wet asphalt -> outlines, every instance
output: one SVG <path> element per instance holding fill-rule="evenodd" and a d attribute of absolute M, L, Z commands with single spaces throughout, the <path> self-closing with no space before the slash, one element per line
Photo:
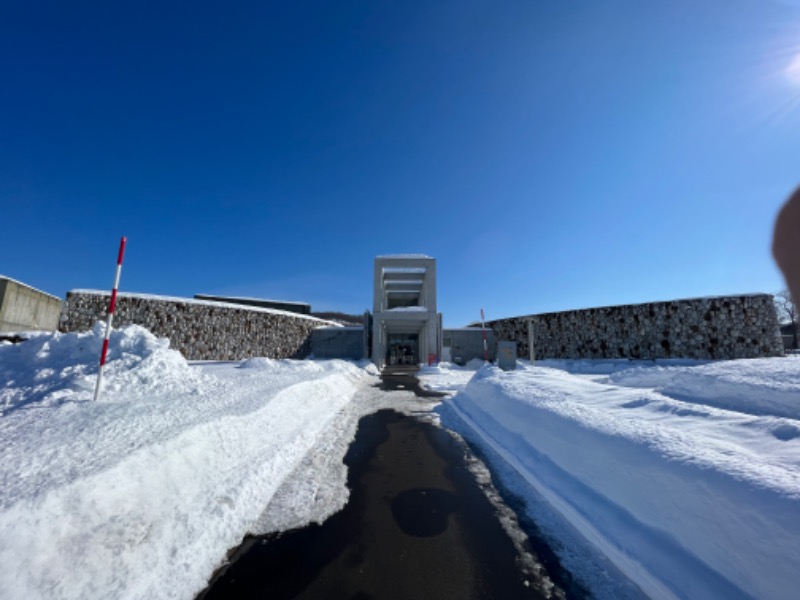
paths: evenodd
<path fill-rule="evenodd" d="M 518 551 L 500 523 L 498 513 L 468 468 L 466 445 L 439 427 L 390 410 L 383 410 L 361 419 L 356 437 L 343 461 L 348 467 L 348 485 L 352 494 L 344 509 L 320 525 L 259 537 L 249 537 L 231 556 L 231 562 L 198 597 L 204 600 L 221 598 L 322 599 L 490 599 L 543 598 L 531 570 L 523 568 Z M 382 389 L 408 389 L 425 398 L 436 394 L 422 389 L 412 372 L 384 373 Z"/>

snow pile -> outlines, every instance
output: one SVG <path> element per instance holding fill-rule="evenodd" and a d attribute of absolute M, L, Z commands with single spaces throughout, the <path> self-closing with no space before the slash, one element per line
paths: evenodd
<path fill-rule="evenodd" d="M 328 436 L 367 378 L 365 371 L 345 361 L 314 362 L 253 360 L 240 365 L 191 365 L 143 328 L 131 326 L 112 333 L 102 402 L 91 402 L 103 329 L 79 334 L 40 334 L 24 344 L 0 347 L 0 565 L 0 598 L 128 598 L 193 597 L 247 532 L 264 532 L 292 519 L 284 513 L 307 508 L 284 506 L 271 519 L 263 517 L 270 500 L 324 436 Z M 326 498 L 327 505 L 315 504 L 315 515 L 338 510 L 347 491 L 340 483 Z"/>
<path fill-rule="evenodd" d="M 463 389 L 478 368 L 482 367 L 485 363 L 481 360 L 478 366 L 472 361 L 463 367 L 453 363 L 445 362 L 441 362 L 434 366 L 425 366 L 420 369 L 419 374 L 420 379 L 426 388 L 434 391 L 451 394 Z"/>
<path fill-rule="evenodd" d="M 756 415 L 771 415 L 800 419 L 800 379 L 797 374 L 800 361 L 793 357 L 765 360 L 757 359 L 721 362 L 688 368 L 676 367 L 636 368 L 617 372 L 610 375 L 609 381 L 617 385 L 645 388 L 654 388 L 666 395 L 677 398 Z"/>
<path fill-rule="evenodd" d="M 670 359 L 645 360 L 641 359 L 545 359 L 536 361 L 536 366 L 554 368 L 567 371 L 573 374 L 588 375 L 608 375 L 612 373 L 637 367 L 670 366 L 696 366 L 713 362 L 708 360 L 682 359 Z M 528 360 L 519 360 L 522 364 L 531 365 Z"/>
<path fill-rule="evenodd" d="M 105 325 L 98 323 L 92 332 L 67 334 L 33 332 L 27 342 L 3 349 L 0 373 L 0 414 L 8 413 L 30 405 L 38 407 L 53 406 L 66 402 L 84 402 L 93 398 Z M 174 392 L 187 393 L 196 390 L 204 379 L 200 373 L 191 370 L 179 352 L 169 349 L 169 340 L 157 338 L 140 326 L 131 326 L 123 330 L 112 331 L 104 374 L 103 401 L 124 401 L 130 397 L 129 390 L 135 390 L 135 394 L 154 393 L 165 386 Z"/>
<path fill-rule="evenodd" d="M 453 363 L 443 361 L 434 366 L 425 366 L 420 369 L 419 374 L 420 380 L 427 389 L 448 394 L 453 394 L 462 390 L 473 376 L 477 370 L 483 368 L 486 363 L 483 359 L 475 358 L 468 362 L 463 366 Z"/>
<path fill-rule="evenodd" d="M 482 359 L 478 358 L 474 358 L 466 363 L 465 368 L 469 370 L 476 371 L 482 368 L 487 362 Z"/>
<path fill-rule="evenodd" d="M 358 366 L 371 375 L 379 376 L 381 372 L 375 364 L 371 360 L 367 359 L 363 359 L 355 362 L 357 366 Z"/>
<path fill-rule="evenodd" d="M 238 368 L 243 369 L 252 369 L 266 371 L 276 371 L 289 372 L 297 374 L 310 375 L 325 371 L 325 367 L 322 363 L 307 361 L 309 362 L 289 359 L 273 359 L 262 357 L 256 357 L 242 361 Z"/>
<path fill-rule="evenodd" d="M 460 431 L 493 457 L 496 470 L 510 469 L 530 488 L 529 505 L 544 504 L 558 515 L 558 522 L 547 530 L 558 546 L 577 532 L 580 539 L 612 563 L 651 598 L 795 598 L 800 579 L 800 421 L 785 416 L 797 414 L 800 360 L 769 359 L 698 365 L 625 369 L 616 372 L 608 364 L 599 368 L 610 374 L 603 382 L 553 368 L 523 365 L 509 374 L 489 365 L 478 371 L 463 390 L 441 407 L 443 423 Z M 587 572 L 562 545 L 562 558 L 578 577 Z M 590 590 L 603 587 L 596 581 L 587 581 Z"/>

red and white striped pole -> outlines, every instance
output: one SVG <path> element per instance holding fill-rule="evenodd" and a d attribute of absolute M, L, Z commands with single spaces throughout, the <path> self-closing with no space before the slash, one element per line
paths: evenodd
<path fill-rule="evenodd" d="M 117 294 L 121 272 L 123 257 L 127 238 L 123 236 L 121 239 L 114 282 L 108 311 L 105 335 L 103 343 L 98 374 L 94 396 L 94 401 L 98 401 L 101 386 L 104 364 L 105 366 L 113 319 L 116 303 Z"/>
<path fill-rule="evenodd" d="M 481 319 L 483 340 L 484 354 L 484 358 L 485 362 L 489 362 L 489 357 L 486 331 L 485 324 L 484 310 L 485 309 L 481 308 Z"/>

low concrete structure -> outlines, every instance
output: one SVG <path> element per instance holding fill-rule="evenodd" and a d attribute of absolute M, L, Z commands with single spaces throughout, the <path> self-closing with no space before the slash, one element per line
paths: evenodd
<path fill-rule="evenodd" d="M 318 359 L 348 359 L 357 360 L 368 358 L 368 345 L 365 339 L 365 327 L 325 327 L 314 329 L 311 333 L 311 354 Z"/>
<path fill-rule="evenodd" d="M 374 266 L 372 360 L 380 368 L 386 365 L 414 365 L 427 362 L 431 357 L 437 361 L 441 355 L 441 317 L 436 308 L 436 260 L 424 255 L 389 255 L 375 257 Z"/>
<path fill-rule="evenodd" d="M 0 275 L 0 332 L 29 331 L 40 330 L 55 331 L 58 327 L 62 304 L 59 298 L 43 292 L 25 284 Z"/>
<path fill-rule="evenodd" d="M 469 327 L 465 328 L 444 328 L 443 333 L 443 344 L 441 360 L 462 365 L 474 359 L 484 360 L 484 348 L 483 339 L 484 331 L 480 328 Z M 497 346 L 493 329 L 487 327 L 485 331 L 489 360 L 493 362 L 496 357 Z"/>
<path fill-rule="evenodd" d="M 516 350 L 516 343 L 512 341 L 502 341 L 498 343 L 498 365 L 502 370 L 507 371 L 515 370 L 517 357 Z"/>

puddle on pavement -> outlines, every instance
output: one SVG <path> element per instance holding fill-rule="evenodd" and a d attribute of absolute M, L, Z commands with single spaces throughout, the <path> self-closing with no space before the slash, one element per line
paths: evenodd
<path fill-rule="evenodd" d="M 458 505 L 457 498 L 453 493 L 435 488 L 418 488 L 401 492 L 391 500 L 391 512 L 396 524 L 407 535 L 421 537 L 429 537 L 443 533 L 447 528 L 450 514 L 454 512 Z"/>
<path fill-rule="evenodd" d="M 446 395 L 443 393 L 434 391 L 424 388 L 416 376 L 416 369 L 401 368 L 389 369 L 384 370 L 381 376 L 381 383 L 375 386 L 385 391 L 408 391 L 412 392 L 419 398 L 440 398 Z"/>
<path fill-rule="evenodd" d="M 527 566 L 497 518 L 495 508 L 469 470 L 466 446 L 443 429 L 391 410 L 383 410 L 363 418 L 344 461 L 348 468 L 348 486 L 352 493 L 346 507 L 320 525 L 259 537 L 249 537 L 232 555 L 230 564 L 198 598 L 268 598 L 427 599 L 542 598 L 553 583 Z"/>

